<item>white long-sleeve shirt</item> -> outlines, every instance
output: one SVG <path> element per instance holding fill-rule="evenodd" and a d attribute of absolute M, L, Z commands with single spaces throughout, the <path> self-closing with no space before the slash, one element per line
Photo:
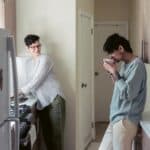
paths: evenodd
<path fill-rule="evenodd" d="M 48 105 L 53 101 L 57 94 L 58 95 L 63 96 L 62 92 L 60 88 L 60 86 L 58 82 L 55 78 L 53 71 L 53 65 L 54 65 L 52 61 L 49 56 L 41 54 L 35 59 L 37 60 L 32 60 L 32 64 L 30 67 L 33 65 L 33 69 L 29 69 L 33 71 L 27 72 L 29 78 L 28 83 L 21 88 L 21 91 L 26 94 L 31 93 L 35 94 L 38 99 L 40 103 L 40 104 L 38 107 L 38 109 L 42 109 Z"/>

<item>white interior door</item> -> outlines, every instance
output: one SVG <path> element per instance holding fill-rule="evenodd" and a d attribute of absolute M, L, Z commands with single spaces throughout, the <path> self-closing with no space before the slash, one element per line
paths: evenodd
<path fill-rule="evenodd" d="M 128 37 L 128 28 L 127 24 L 123 23 L 118 24 L 110 23 L 106 23 L 102 24 L 96 24 L 95 26 L 94 33 L 95 37 L 94 40 L 95 40 L 94 44 L 95 48 L 94 47 L 95 54 L 94 59 L 95 57 L 95 121 L 98 122 L 105 122 L 109 120 L 109 107 L 111 100 L 112 95 L 113 85 L 105 70 L 103 69 L 102 65 L 103 61 L 102 60 L 107 54 L 103 52 L 103 45 L 105 41 L 108 36 L 114 33 L 118 33 L 123 36 Z"/>
<path fill-rule="evenodd" d="M 93 129 L 91 125 L 92 119 L 92 105 L 94 100 L 93 95 L 93 89 L 94 77 L 93 73 L 94 69 L 93 53 L 93 34 L 92 36 L 91 31 L 93 20 L 93 18 L 89 15 L 82 13 L 80 13 L 78 19 L 78 40 L 77 38 L 78 46 L 78 52 L 77 56 L 78 68 L 78 98 L 79 102 L 77 106 L 78 116 L 78 135 L 77 139 L 79 143 L 78 143 L 79 148 L 77 149 L 82 150 L 86 149 L 85 148 L 89 143 L 92 139 L 92 131 Z"/>

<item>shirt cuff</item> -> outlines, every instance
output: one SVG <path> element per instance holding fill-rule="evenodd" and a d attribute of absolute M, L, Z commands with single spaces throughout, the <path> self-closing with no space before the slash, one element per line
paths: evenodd
<path fill-rule="evenodd" d="M 24 94 L 29 94 L 30 92 L 29 88 L 25 87 L 22 87 L 21 90 Z"/>

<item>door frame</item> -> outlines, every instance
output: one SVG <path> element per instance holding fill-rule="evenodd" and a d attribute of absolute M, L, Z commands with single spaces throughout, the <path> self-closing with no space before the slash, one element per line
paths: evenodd
<path fill-rule="evenodd" d="M 120 25 L 124 25 L 126 29 L 126 37 L 128 40 L 129 36 L 128 37 L 129 33 L 128 21 L 104 21 L 96 22 L 95 20 L 94 25 L 94 30 L 95 32 L 95 27 L 101 25 L 108 25 L 113 26 Z M 93 106 L 94 110 L 93 109 L 94 112 L 94 118 L 95 116 L 95 87 L 94 90 L 94 108 Z M 95 44 L 94 46 L 94 54 L 95 52 Z M 94 63 L 95 61 L 95 56 L 94 58 Z M 95 79 L 94 77 L 94 81 L 95 83 Z M 94 120 L 96 120 L 95 117 Z M 95 70 L 95 65 L 94 68 Z M 96 135 L 96 130 L 95 133 Z M 95 36 L 94 37 L 95 39 Z"/>
<path fill-rule="evenodd" d="M 110 25 L 114 26 L 119 25 L 125 25 L 126 27 L 126 35 L 127 33 L 126 37 L 129 38 L 128 34 L 129 36 L 129 32 L 128 21 L 104 21 L 100 22 L 102 21 L 98 22 L 95 21 L 94 26 L 94 30 L 96 26 L 101 25 Z"/>
<path fill-rule="evenodd" d="M 78 129 L 80 129 L 79 124 L 79 107 L 80 103 L 79 100 L 80 100 L 79 98 L 80 82 L 78 74 L 78 65 L 79 67 L 78 58 L 79 51 L 78 46 L 78 25 L 79 21 L 78 23 L 79 18 L 81 15 L 91 18 L 91 26 L 92 32 L 91 36 L 92 48 L 92 56 L 91 54 L 92 60 L 91 68 L 92 74 L 92 78 L 91 76 L 92 80 L 92 84 L 91 89 L 92 87 L 91 96 L 91 109 L 92 109 L 91 111 L 92 115 L 91 113 L 92 118 L 91 123 L 92 136 L 92 140 L 96 139 L 95 138 L 95 112 L 94 114 L 95 107 L 94 109 L 95 105 L 94 90 L 94 16 L 91 14 L 87 12 L 80 9 L 77 11 L 76 28 L 76 49 L 77 47 L 76 56 L 77 56 L 76 59 L 77 66 L 76 69 L 76 82 L 77 80 L 76 85 L 77 92 L 76 101 L 77 99 L 76 106 L 76 150 L 79 150 L 80 146 L 80 140 L 79 142 L 80 133 L 79 135 L 80 130 Z M 87 146 L 86 149 L 88 146 L 87 144 Z M 91 140 L 90 142 L 92 142 Z M 88 144 L 90 144 L 89 142 Z"/>

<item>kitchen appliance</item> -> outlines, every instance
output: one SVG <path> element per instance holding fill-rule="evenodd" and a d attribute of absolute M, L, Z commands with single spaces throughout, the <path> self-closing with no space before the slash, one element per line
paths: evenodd
<path fill-rule="evenodd" d="M 20 150 L 31 150 L 31 140 L 29 132 L 31 128 L 31 124 L 33 116 L 32 114 L 31 107 L 25 104 L 21 104 L 23 103 L 19 104 L 19 122 L 20 120 L 19 127 L 19 132 L 20 130 L 19 135 L 19 146 Z M 11 117 L 15 115 L 15 104 L 13 100 L 15 98 L 13 98 L 10 103 L 9 115 L 11 116 Z M 14 122 L 11 126 L 12 140 L 13 142 L 13 136 L 15 136 L 14 133 Z M 22 99 L 26 100 L 25 101 L 29 98 L 23 98 L 20 99 L 18 96 L 19 101 L 21 101 L 22 101 Z M 14 147 L 14 145 L 12 145 L 12 150 Z"/>
<path fill-rule="evenodd" d="M 0 29 L 0 150 L 19 150 L 19 111 L 18 106 L 17 89 L 17 83 L 16 64 L 16 59 L 15 61 L 16 56 L 15 53 L 13 36 L 12 36 L 4 29 Z M 9 89 L 10 67 L 12 70 L 13 92 L 14 100 L 14 115 L 10 115 L 9 111 L 10 109 Z M 13 124 L 13 136 L 12 134 L 11 127 Z M 12 136 L 13 138 L 13 143 L 12 140 Z"/>

